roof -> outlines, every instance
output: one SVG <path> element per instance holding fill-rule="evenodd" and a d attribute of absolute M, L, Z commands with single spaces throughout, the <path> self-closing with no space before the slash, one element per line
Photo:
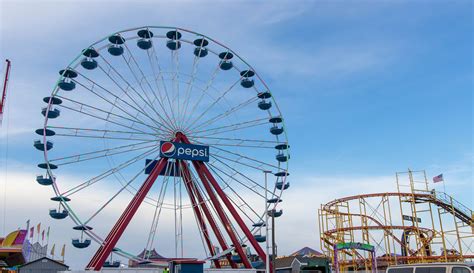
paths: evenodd
<path fill-rule="evenodd" d="M 150 254 L 149 258 L 147 254 L 147 257 L 150 260 L 168 260 L 168 258 L 166 258 L 161 255 L 154 249 L 150 251 L 151 250 L 148 250 L 144 249 L 141 253 L 137 255 L 137 257 L 144 258 L 145 258 L 145 253 L 149 253 Z"/>
<path fill-rule="evenodd" d="M 48 260 L 57 264 L 66 267 L 64 268 L 69 268 L 69 266 L 65 265 L 65 264 L 55 260 L 51 259 L 47 257 L 43 257 L 36 260 L 32 261 L 31 261 L 20 266 L 18 267 L 20 268 L 28 265 L 33 264 L 46 259 L 47 260 Z"/>
<path fill-rule="evenodd" d="M 292 256 L 280 257 L 275 260 L 275 268 L 277 269 L 288 268 L 292 267 L 292 263 L 296 260 L 300 263 L 303 264 L 307 264 L 311 261 L 316 261 L 321 260 L 321 257 L 310 256 L 296 255 Z"/>
<path fill-rule="evenodd" d="M 295 256 L 288 256 L 286 257 L 276 258 L 274 262 L 275 266 L 276 269 L 285 268 L 289 268 L 293 262 L 297 257 Z"/>
<path fill-rule="evenodd" d="M 296 256 L 300 255 L 305 256 L 319 256 L 323 255 L 322 253 L 309 247 L 304 247 L 299 250 L 296 251 L 289 256 Z"/>

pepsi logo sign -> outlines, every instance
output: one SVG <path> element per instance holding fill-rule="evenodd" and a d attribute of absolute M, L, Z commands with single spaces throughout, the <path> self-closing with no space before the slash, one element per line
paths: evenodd
<path fill-rule="evenodd" d="M 173 157 L 176 152 L 176 148 L 174 144 L 171 142 L 165 142 L 163 143 L 162 143 L 160 148 L 161 154 L 165 156 L 166 157 Z"/>
<path fill-rule="evenodd" d="M 201 161 L 208 162 L 209 160 L 209 146 L 189 144 L 177 142 L 161 141 L 160 144 L 160 157 L 164 157 L 183 160 Z"/>

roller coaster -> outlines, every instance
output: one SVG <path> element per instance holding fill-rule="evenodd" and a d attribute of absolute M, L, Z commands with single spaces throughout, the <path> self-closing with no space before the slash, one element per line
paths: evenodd
<path fill-rule="evenodd" d="M 410 171 L 396 173 L 397 192 L 392 192 L 364 194 L 339 198 L 322 205 L 318 212 L 321 245 L 324 253 L 334 261 L 334 244 L 356 242 L 373 245 L 375 249 L 377 263 L 372 263 L 372 258 L 362 251 L 355 249 L 349 249 L 342 251 L 338 254 L 338 265 L 341 272 L 350 271 L 371 271 L 373 264 L 377 264 L 377 269 L 383 269 L 390 265 L 412 263 L 470 261 L 474 260 L 474 215 L 471 209 L 457 201 L 451 196 L 445 193 L 429 189 L 428 182 L 425 171 Z"/>

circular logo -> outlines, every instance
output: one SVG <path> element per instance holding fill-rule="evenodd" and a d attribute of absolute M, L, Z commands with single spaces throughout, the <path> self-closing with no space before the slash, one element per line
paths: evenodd
<path fill-rule="evenodd" d="M 166 142 L 162 144 L 160 150 L 161 150 L 161 154 L 166 157 L 171 157 L 175 154 L 176 150 L 176 149 L 173 143 L 171 142 Z"/>

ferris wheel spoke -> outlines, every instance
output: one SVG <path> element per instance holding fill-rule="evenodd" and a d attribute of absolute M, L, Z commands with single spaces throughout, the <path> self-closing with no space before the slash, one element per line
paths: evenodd
<path fill-rule="evenodd" d="M 221 210 L 224 208 L 218 200 L 215 204 L 214 202 L 209 202 L 209 206 L 211 207 L 213 213 L 219 220 L 224 230 L 226 230 L 228 226 L 232 231 L 232 233 L 238 237 L 238 242 L 242 241 L 242 239 L 235 226 L 233 222 L 226 214 L 220 215 L 219 216 L 218 209 Z M 204 192 L 207 192 L 207 190 L 202 188 L 201 185 L 203 182 L 199 183 L 197 183 L 198 187 Z M 212 192 L 207 194 L 207 198 L 210 199 L 210 198 L 209 194 L 213 194 L 213 190 Z M 222 188 L 223 191 L 226 188 Z M 219 208 L 215 207 L 219 205 Z M 215 219 L 214 215 L 212 219 Z M 203 177 L 206 179 L 208 178 Z"/>
<path fill-rule="evenodd" d="M 199 124 L 189 128 L 190 130 L 194 130 L 196 128 L 204 128 L 223 118 L 228 116 L 233 113 L 250 104 L 257 101 L 258 97 L 253 97 L 248 100 L 244 102 L 243 102 L 236 106 L 228 110 L 223 113 L 217 115 L 210 119 Z"/>
<path fill-rule="evenodd" d="M 219 155 L 211 155 L 211 157 L 218 158 L 229 161 L 240 164 L 241 165 L 254 169 L 262 171 L 262 172 L 266 170 L 260 167 L 264 164 L 261 164 L 256 166 L 249 164 L 241 162 L 239 159 L 243 159 L 241 158 L 237 159 L 233 159 Z"/>
<path fill-rule="evenodd" d="M 124 44 L 127 51 L 130 55 L 130 59 L 134 62 L 137 68 L 142 76 L 142 80 L 140 80 L 130 65 L 129 61 L 127 61 L 124 55 L 122 55 L 123 59 L 127 65 L 135 80 L 139 86 L 143 93 L 147 99 L 148 103 L 148 105 L 152 110 L 163 122 L 167 122 L 167 120 L 160 115 L 156 110 L 156 107 L 154 107 L 153 102 L 149 97 L 143 87 L 142 83 L 143 79 L 147 84 L 150 89 L 151 93 L 155 93 L 149 82 L 147 78 L 141 69 L 133 54 L 126 44 Z M 176 130 L 176 126 L 177 125 L 172 122 L 168 124 L 175 130 Z M 166 111 L 163 109 L 164 113 L 168 118 L 171 121 L 170 117 L 168 116 Z"/>
<path fill-rule="evenodd" d="M 157 140 L 155 139 L 150 139 L 138 138 L 134 138 L 128 137 L 130 138 L 118 137 L 99 136 L 83 135 L 79 135 L 76 133 L 69 134 L 63 133 L 56 133 L 55 136 L 72 137 L 85 138 L 104 139 L 117 140 L 136 141 L 145 141 L 152 142 Z"/>
<path fill-rule="evenodd" d="M 220 70 L 220 68 L 218 64 L 212 74 L 210 79 L 202 91 L 201 94 L 197 100 L 194 104 L 190 111 L 188 116 L 185 121 L 185 124 L 189 122 L 194 115 L 196 109 L 200 104 L 205 95 L 211 97 L 207 91 L 212 85 Z"/>
<path fill-rule="evenodd" d="M 151 55 L 150 54 L 150 50 L 147 50 L 147 54 L 149 63 L 153 73 L 153 82 L 155 83 L 156 89 L 157 92 L 160 98 L 158 99 L 154 91 L 153 93 L 154 95 L 156 100 L 160 105 L 164 113 L 168 112 L 165 106 L 163 96 L 160 88 L 158 82 L 158 77 L 161 77 L 161 81 L 165 92 L 166 99 L 170 106 L 171 111 L 172 109 L 171 103 L 169 100 L 168 93 L 166 87 L 166 86 L 162 73 L 161 68 L 159 64 L 155 52 L 156 63 L 158 69 L 158 73 L 156 70 L 153 64 L 153 59 Z M 155 50 L 153 45 L 151 51 L 154 52 Z M 166 116 L 169 120 L 169 115 L 166 114 Z"/>
<path fill-rule="evenodd" d="M 222 167 L 217 166 L 215 161 L 214 163 L 208 162 L 207 165 L 208 165 L 221 173 L 232 180 L 238 183 L 244 187 L 251 191 L 257 195 L 263 198 L 264 196 L 264 195 L 255 190 L 256 186 L 250 186 L 247 184 L 243 182 L 238 179 L 236 179 L 234 175 L 228 173 L 223 170 L 222 171 Z M 251 182 L 255 185 L 257 185 L 259 184 L 255 182 Z M 229 184 L 226 184 L 226 188 L 228 185 Z M 235 171 L 233 172 L 237 174 Z"/>
<path fill-rule="evenodd" d="M 213 146 L 213 149 L 216 149 L 223 152 L 237 156 L 240 158 L 244 158 L 251 161 L 274 168 L 278 170 L 282 170 L 284 169 L 279 166 L 275 165 L 264 162 L 251 157 L 234 152 L 218 147 Z"/>
<path fill-rule="evenodd" d="M 271 140 L 267 140 L 249 139 L 235 138 L 217 137 L 198 136 L 194 136 L 191 138 L 196 139 L 194 138 L 201 139 L 209 139 L 221 141 L 231 141 L 241 143 L 249 142 L 258 143 L 268 143 L 277 144 L 281 142 Z"/>
<path fill-rule="evenodd" d="M 233 173 L 238 174 L 254 185 L 255 186 L 249 187 L 248 185 L 241 183 L 241 181 L 235 178 L 234 175 L 226 173 L 216 166 L 215 167 L 215 163 L 212 164 L 208 163 L 224 174 L 229 177 L 233 180 L 237 182 L 251 190 L 258 195 L 262 197 L 265 197 L 260 193 L 255 191 L 253 188 L 257 187 L 264 191 L 268 191 L 266 192 L 271 195 L 269 196 L 274 196 L 274 193 L 266 189 L 260 184 L 246 175 L 234 168 L 218 158 L 214 158 L 215 160 L 229 169 L 233 172 Z"/>
<path fill-rule="evenodd" d="M 176 108 L 176 113 L 175 122 L 177 127 L 179 128 L 180 102 L 180 96 L 179 75 L 179 50 L 171 50 L 170 53 L 172 61 L 170 62 L 173 64 L 174 68 L 174 74 L 172 78 L 172 85 L 175 89 L 174 94 L 175 92 L 175 99 L 177 99 Z"/>
<path fill-rule="evenodd" d="M 111 116 L 115 117 L 120 118 L 133 124 L 140 124 L 146 126 L 145 128 L 148 128 L 148 125 L 134 118 L 132 119 L 117 114 L 112 112 L 106 111 L 96 107 L 89 105 L 85 103 L 74 100 L 61 96 L 58 95 L 57 97 L 70 102 L 73 104 L 78 106 L 79 110 L 75 109 L 70 106 L 67 106 L 61 105 L 58 107 L 63 107 L 81 113 L 86 113 L 85 111 L 90 108 L 91 110 L 99 112 L 105 114 L 107 119 L 111 117 Z M 133 128 L 137 131 L 144 133 L 146 133 L 146 132 L 138 130 L 137 128 Z M 129 128 L 133 129 L 132 127 Z"/>
<path fill-rule="evenodd" d="M 204 135 L 205 136 L 213 136 L 222 134 L 230 132 L 234 132 L 239 131 L 245 129 L 256 127 L 268 124 L 265 120 L 264 122 L 257 123 L 239 127 L 226 130 L 223 130 L 211 133 Z M 261 147 L 262 144 L 263 146 L 263 142 L 259 145 L 254 147 Z M 271 147 L 263 147 L 266 148 L 273 148 Z M 217 145 L 219 142 L 215 144 Z M 198 137 L 200 136 L 199 134 Z"/>
<path fill-rule="evenodd" d="M 106 59 L 102 57 L 103 61 L 108 65 L 109 71 L 108 73 L 102 66 L 98 66 L 120 90 L 136 105 L 136 107 L 132 107 L 135 109 L 137 108 L 141 109 L 145 106 L 139 104 L 117 81 L 117 80 L 113 79 L 109 72 L 112 71 L 127 85 L 127 89 L 131 90 L 135 94 L 144 102 L 146 106 L 150 107 L 149 103 L 143 97 L 124 77 L 121 73 L 116 70 Z M 173 129 L 171 125 L 159 115 L 157 116 L 164 122 L 162 123 L 153 118 L 143 109 L 143 110 L 137 110 L 143 115 L 147 117 L 156 124 L 160 125 L 165 128 L 171 131 Z M 129 105 L 131 104 L 126 103 Z"/>
<path fill-rule="evenodd" d="M 182 117 L 181 121 L 181 125 L 184 126 L 188 107 L 189 105 L 190 97 L 193 85 L 194 85 L 195 77 L 196 79 L 197 68 L 199 64 L 200 57 L 196 56 L 195 57 L 193 63 L 191 75 L 191 77 L 187 84 L 184 101 Z M 199 51 L 198 56 L 200 53 Z"/>
<path fill-rule="evenodd" d="M 108 130 L 93 128 L 85 128 L 73 127 L 53 126 L 49 126 L 48 124 L 47 128 L 50 129 L 62 130 L 69 131 L 77 133 L 81 132 L 98 133 L 102 133 L 102 137 L 103 136 L 114 134 L 121 135 L 128 135 L 132 136 L 134 135 L 155 136 L 153 137 L 160 136 L 165 136 L 161 134 L 151 133 L 146 133 L 135 131 L 112 130 Z"/>
<path fill-rule="evenodd" d="M 269 118 L 260 118 L 258 119 L 251 120 L 247 121 L 244 121 L 228 125 L 221 126 L 212 128 L 210 128 L 203 130 L 195 131 L 192 133 L 197 134 L 207 132 L 218 131 L 222 129 L 227 129 L 229 128 L 238 130 L 240 126 L 245 126 L 249 124 L 253 125 L 252 126 L 264 124 L 268 124 L 267 119 Z"/>
<path fill-rule="evenodd" d="M 208 111 L 209 111 L 223 98 L 232 90 L 235 85 L 236 85 L 241 81 L 242 77 L 241 77 L 236 81 L 228 88 L 208 106 L 197 118 L 193 120 L 187 128 L 188 129 L 193 128 L 193 125 L 198 121 L 204 116 L 206 115 Z"/>
<path fill-rule="evenodd" d="M 254 215 L 260 219 L 260 215 L 245 201 L 245 199 L 240 196 L 223 178 L 218 174 L 214 168 L 215 167 L 210 166 L 210 169 L 215 175 L 217 177 L 225 184 L 227 188 L 229 188 L 232 193 L 235 194 L 242 204 L 238 204 L 229 194 L 226 194 L 228 197 L 241 212 L 253 223 L 255 223 L 252 217 L 249 216 L 241 207 L 245 205 Z"/>
<path fill-rule="evenodd" d="M 101 85 L 82 74 L 78 73 L 80 75 L 85 79 L 93 84 L 91 88 L 82 83 L 77 80 L 73 80 L 73 81 L 104 101 L 110 104 L 114 108 L 118 109 L 129 116 L 133 119 L 142 124 L 144 124 L 156 130 L 161 130 L 158 128 L 147 124 L 142 120 L 138 118 L 138 114 L 146 115 L 143 111 L 130 104 L 126 101 L 114 94 L 110 91 Z M 95 86 L 109 94 L 114 98 L 114 103 L 100 94 L 96 91 L 94 91 L 94 86 Z M 117 102 L 122 102 L 124 103 L 136 111 L 138 112 L 134 115 L 117 104 Z M 163 126 L 155 121 L 156 120 L 151 120 L 158 126 Z"/>
<path fill-rule="evenodd" d="M 204 144 L 212 146 L 216 146 L 233 147 L 238 147 L 255 148 L 270 149 L 274 149 L 274 147 L 270 146 L 262 146 L 262 144 L 258 145 L 247 145 L 235 144 L 217 143 L 204 143 Z"/>
<path fill-rule="evenodd" d="M 150 161 L 148 164 L 137 173 L 123 186 L 109 199 L 94 213 L 84 222 L 84 225 L 86 225 L 100 213 L 105 208 L 121 193 L 133 182 L 143 173 L 146 168 L 150 166 L 153 162 L 154 161 Z M 160 156 L 157 156 L 153 159 L 155 160 Z"/>
<path fill-rule="evenodd" d="M 76 160 L 72 160 L 66 161 L 63 159 L 56 159 L 50 160 L 51 162 L 55 161 L 57 166 L 61 166 L 66 165 L 78 163 L 80 162 L 93 160 L 102 158 L 115 155 L 128 153 L 145 149 L 153 147 L 157 147 L 155 143 L 150 145 L 142 147 L 136 147 L 120 151 L 108 152 L 111 150 L 108 150 L 105 154 L 93 156 L 88 157 L 84 157 L 88 154 L 83 154 L 76 156 Z"/>
<path fill-rule="evenodd" d="M 163 206 L 164 199 L 166 195 L 166 191 L 168 186 L 169 180 L 169 173 L 171 169 L 171 168 L 167 167 L 172 163 L 168 161 L 166 166 L 165 175 L 161 184 L 159 195 L 156 204 L 153 219 L 151 226 L 145 249 L 148 250 L 149 248 L 150 250 L 153 245 L 156 234 L 156 231 L 158 226 L 159 220 Z M 144 257 L 149 260 L 149 254 L 148 257 Z"/>
<path fill-rule="evenodd" d="M 171 112 L 171 116 L 175 117 L 174 109 L 170 100 L 170 96 L 167 89 L 165 82 L 165 80 L 163 76 L 163 72 L 161 68 L 159 60 L 155 49 L 154 44 L 152 44 L 151 51 L 152 53 L 155 61 L 159 72 L 159 76 L 161 78 L 161 82 L 163 86 L 163 90 L 165 91 L 166 102 L 167 100 L 169 107 L 169 111 Z M 158 78 L 157 80 L 158 76 L 158 75 L 154 76 L 154 81 L 157 86 L 158 86 L 158 82 L 157 84 Z M 164 110 L 165 113 L 168 113 L 166 112 L 168 111 Z M 164 105 L 163 108 L 164 109 L 165 109 Z M 169 118 L 168 114 L 167 117 Z"/>
<path fill-rule="evenodd" d="M 118 172 L 123 169 L 141 160 L 150 154 L 151 154 L 156 151 L 160 147 L 155 147 L 151 149 L 126 161 L 113 168 L 109 169 L 94 177 L 68 190 L 64 191 L 61 195 L 68 197 L 94 184 L 100 181 L 113 174 Z"/>
<path fill-rule="evenodd" d="M 145 145 L 143 144 L 148 144 L 153 141 L 144 141 L 142 142 L 125 145 L 118 146 L 110 148 L 97 150 L 72 155 L 68 156 L 58 157 L 60 158 L 49 159 L 50 162 L 54 162 L 61 161 L 74 158 L 80 158 L 81 156 L 92 155 L 102 153 L 107 153 L 111 151 L 119 150 L 127 148 L 132 148 L 136 146 Z"/>
<path fill-rule="evenodd" d="M 140 132 L 144 133 L 148 133 L 145 131 L 143 131 L 121 123 L 109 119 L 112 115 L 113 114 L 108 114 L 106 118 L 97 116 L 90 113 L 85 112 L 81 107 L 78 111 L 78 109 L 74 109 L 74 108 L 63 105 L 60 106 L 63 108 L 68 109 L 75 112 L 82 114 L 101 120 L 126 128 Z M 108 112 L 100 110 L 98 110 L 106 113 Z"/>
<path fill-rule="evenodd" d="M 154 101 L 157 101 L 166 116 L 167 120 L 169 120 L 172 118 L 166 113 L 168 112 L 166 108 L 163 103 L 163 99 L 159 85 L 157 81 L 157 77 L 160 76 L 162 79 L 162 83 L 168 100 L 169 102 L 168 92 L 167 94 L 166 88 L 166 84 L 165 84 L 160 65 L 159 64 L 157 58 L 156 58 L 158 70 L 160 72 L 156 73 L 156 72 L 155 68 L 154 68 L 152 59 L 150 55 L 150 50 L 147 50 L 147 56 L 154 76 L 153 77 L 153 81 L 155 84 L 156 88 L 156 92 L 152 92 L 155 98 Z M 153 90 L 149 82 L 147 81 L 148 84 L 151 90 L 153 91 Z M 153 52 L 155 52 L 154 46 L 152 43 Z M 171 102 L 170 104 L 170 109 L 173 110 L 173 107 L 171 107 Z M 160 98 L 157 97 L 156 93 L 159 93 L 158 94 Z M 172 116 L 174 116 L 174 112 L 172 112 Z M 156 57 L 156 52 L 155 55 Z"/>

